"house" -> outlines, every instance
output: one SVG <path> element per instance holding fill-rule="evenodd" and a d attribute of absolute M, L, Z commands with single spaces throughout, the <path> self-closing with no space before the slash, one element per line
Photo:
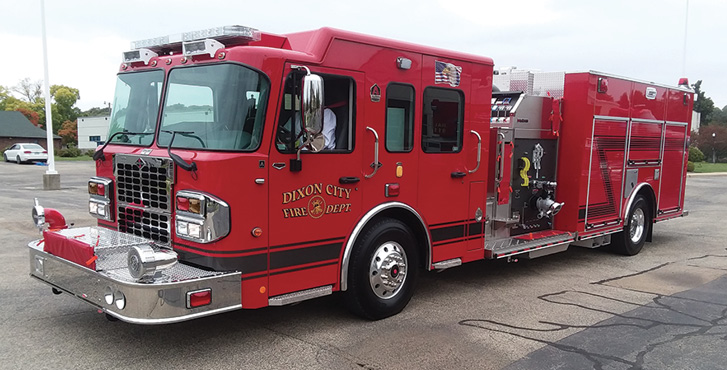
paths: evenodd
<path fill-rule="evenodd" d="M 46 131 L 34 125 L 21 113 L 17 111 L 0 111 L 0 151 L 16 143 L 36 143 L 46 148 L 47 138 Z M 53 135 L 54 137 L 53 141 L 55 150 L 61 149 L 61 137 L 57 135 Z"/>
<path fill-rule="evenodd" d="M 96 149 L 98 145 L 103 145 L 106 139 L 109 129 L 109 116 L 99 116 L 97 117 L 78 117 L 77 123 L 78 135 L 78 148 L 83 150 L 90 149 Z"/>

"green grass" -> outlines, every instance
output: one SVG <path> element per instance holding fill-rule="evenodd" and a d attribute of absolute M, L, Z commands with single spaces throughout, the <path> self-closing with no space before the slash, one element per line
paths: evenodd
<path fill-rule="evenodd" d="M 55 156 L 55 161 L 91 161 L 93 157 L 83 155 L 82 156 L 76 157 L 63 157 Z"/>
<path fill-rule="evenodd" d="M 696 162 L 695 165 L 695 173 L 704 173 L 723 172 L 727 172 L 727 163 L 716 163 L 700 162 Z"/>

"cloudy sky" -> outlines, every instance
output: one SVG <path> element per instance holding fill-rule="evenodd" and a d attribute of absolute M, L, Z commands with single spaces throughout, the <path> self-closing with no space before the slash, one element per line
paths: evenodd
<path fill-rule="evenodd" d="M 254 27 L 266 32 L 282 34 L 326 26 L 492 57 L 498 67 L 514 66 L 545 71 L 572 71 L 595 70 L 661 83 L 675 85 L 681 76 L 689 77 L 691 83 L 703 80 L 702 88 L 718 107 L 727 106 L 727 50 L 724 40 L 727 35 L 727 0 L 689 0 L 686 65 L 683 60 L 687 0 L 614 0 L 606 1 L 560 0 L 471 1 L 463 0 L 374 0 L 360 1 L 218 0 L 176 1 L 136 0 L 115 1 L 45 0 L 50 82 L 78 88 L 82 97 L 77 106 L 84 110 L 112 100 L 116 73 L 120 65 L 122 52 L 128 50 L 130 41 L 224 25 L 238 24 Z M 3 50 L 0 62 L 0 85 L 13 86 L 26 77 L 36 80 L 43 78 L 40 8 L 40 0 L 0 0 L 3 18 L 0 28 L 0 41 Z"/>

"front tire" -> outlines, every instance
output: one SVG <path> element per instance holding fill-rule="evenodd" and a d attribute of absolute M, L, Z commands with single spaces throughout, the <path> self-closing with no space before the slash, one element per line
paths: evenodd
<path fill-rule="evenodd" d="M 652 226 L 652 220 L 651 211 L 647 199 L 642 195 L 637 195 L 633 203 L 622 232 L 614 235 L 612 243 L 612 249 L 617 253 L 629 256 L 635 255 L 639 253 L 644 245 Z"/>
<path fill-rule="evenodd" d="M 9 160 L 7 156 L 8 155 L 4 153 L 3 156 L 5 162 L 9 162 Z"/>
<path fill-rule="evenodd" d="M 379 320 L 396 314 L 402 311 L 413 295 L 418 273 L 419 259 L 416 241 L 409 228 L 401 221 L 389 218 L 384 218 L 367 228 L 363 235 L 354 246 L 349 267 L 348 289 L 345 296 L 348 308 L 355 314 L 371 320 Z"/>

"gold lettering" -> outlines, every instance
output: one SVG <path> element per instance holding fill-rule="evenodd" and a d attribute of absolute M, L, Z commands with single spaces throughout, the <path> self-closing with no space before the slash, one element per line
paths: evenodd
<path fill-rule="evenodd" d="M 350 199 L 350 195 L 351 189 L 349 189 L 343 188 L 344 192 L 345 190 L 346 195 L 346 199 Z M 349 205 L 350 207 L 350 204 Z"/>
<path fill-rule="evenodd" d="M 283 203 L 281 204 L 286 204 L 292 201 L 293 197 L 293 193 L 291 192 L 286 192 L 284 193 L 283 194 Z"/>
<path fill-rule="evenodd" d="M 333 196 L 334 194 L 335 186 L 330 184 L 329 183 L 326 187 L 326 193 L 329 195 Z"/>
<path fill-rule="evenodd" d="M 322 186 L 323 184 L 321 183 L 317 183 L 319 184 L 313 184 L 315 188 L 316 193 L 314 194 L 321 194 L 323 191 Z"/>

